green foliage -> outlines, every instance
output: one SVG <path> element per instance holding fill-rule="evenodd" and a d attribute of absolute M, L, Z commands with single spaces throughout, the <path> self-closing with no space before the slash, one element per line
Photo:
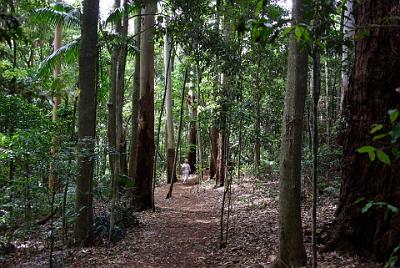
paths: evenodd
<path fill-rule="evenodd" d="M 16 17 L 8 14 L 4 14 L 3 12 L 0 12 L 0 43 L 3 42 L 7 42 L 7 43 L 11 48 L 11 40 L 20 38 L 22 35 L 22 29 L 20 23 Z"/>
<path fill-rule="evenodd" d="M 395 247 L 390 256 L 388 261 L 387 262 L 385 266 L 385 268 L 390 267 L 396 267 L 396 262 L 397 264 L 399 260 L 399 256 L 398 254 L 400 251 L 400 245 L 396 246 L 398 247 Z"/>
<path fill-rule="evenodd" d="M 76 64 L 79 57 L 80 37 L 67 44 L 61 47 L 56 51 L 49 56 L 43 61 L 40 64 L 37 72 L 40 77 L 50 76 L 54 70 L 56 66 L 63 64 L 69 65 Z"/>
<path fill-rule="evenodd" d="M 80 10 L 69 5 L 64 3 L 56 3 L 50 8 L 43 8 L 35 9 L 31 15 L 34 22 L 42 24 L 49 24 L 53 26 L 60 25 L 64 27 L 80 27 Z"/>
<path fill-rule="evenodd" d="M 398 147 L 397 142 L 400 137 L 400 121 L 398 121 L 399 116 L 399 112 L 396 108 L 388 111 L 390 122 L 392 129 L 387 132 L 379 133 L 386 127 L 382 124 L 375 124 L 370 131 L 370 134 L 375 134 L 372 139 L 373 142 L 378 141 L 383 139 L 387 137 L 391 137 L 390 144 L 391 142 L 390 152 L 394 160 L 396 160 L 400 157 L 400 153 Z M 374 161 L 377 157 L 379 161 L 386 165 L 391 165 L 392 160 L 389 154 L 384 151 L 388 151 L 387 147 L 383 146 L 377 147 L 379 146 L 366 145 L 368 146 L 363 146 L 357 149 L 356 152 L 361 153 L 367 153 L 371 161 Z"/>

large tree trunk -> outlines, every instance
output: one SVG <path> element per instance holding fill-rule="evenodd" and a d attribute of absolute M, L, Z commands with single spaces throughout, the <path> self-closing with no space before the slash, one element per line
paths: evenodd
<path fill-rule="evenodd" d="M 366 155 L 356 153 L 356 149 L 362 146 L 371 145 L 383 150 L 390 154 L 390 138 L 383 139 L 378 142 L 372 142 L 371 128 L 373 124 L 384 124 L 386 132 L 392 128 L 387 113 L 389 109 L 400 108 L 400 95 L 398 91 L 400 83 L 400 47 L 399 20 L 390 20 L 391 26 L 385 26 L 368 28 L 369 34 L 356 42 L 355 64 L 350 83 L 344 99 L 344 109 L 348 124 L 344 142 L 344 155 L 342 167 L 342 181 L 340 198 L 330 243 L 330 248 L 350 248 L 361 252 L 366 251 L 373 254 L 378 261 L 385 261 L 391 253 L 394 247 L 400 243 L 400 214 L 390 215 L 386 222 L 385 217 L 386 208 L 372 207 L 368 212 L 363 214 L 361 210 L 366 202 L 356 202 L 361 198 L 370 201 L 382 201 L 400 208 L 400 161 L 393 159 L 392 165 L 385 165 L 377 160 L 372 163 Z M 373 24 L 382 24 L 387 18 L 400 16 L 400 6 L 398 1 L 382 0 L 383 1 L 365 0 L 355 7 L 356 23 L 362 32 L 365 26 Z"/>
<path fill-rule="evenodd" d="M 135 176 L 137 159 L 137 141 L 138 119 L 138 104 L 140 89 L 140 54 L 137 52 L 135 56 L 135 64 L 133 84 L 132 103 L 131 139 L 130 148 L 129 165 L 128 174 L 129 178 L 135 181 L 134 176 Z M 140 47 L 141 20 L 139 16 L 135 18 L 134 24 L 135 30 L 134 28 L 135 40 L 136 46 Z M 140 15 L 140 9 L 137 14 Z"/>
<path fill-rule="evenodd" d="M 284 109 L 280 165 L 280 183 L 279 206 L 279 258 L 275 263 L 277 267 L 296 267 L 305 266 L 306 262 L 306 255 L 303 240 L 300 197 L 301 189 L 301 157 L 304 109 L 307 86 L 307 52 L 304 47 L 296 39 L 292 31 L 289 42 L 288 71 L 286 85 L 285 105 Z M 303 0 L 293 0 L 292 17 L 292 25 L 295 25 L 303 20 Z"/>
<path fill-rule="evenodd" d="M 154 141 L 154 40 L 153 29 L 155 22 L 156 4 L 154 0 L 148 0 L 144 2 L 144 8 L 141 13 L 146 15 L 143 20 L 142 28 L 140 50 L 140 89 L 139 108 L 138 119 L 139 123 L 138 130 L 138 138 L 137 159 L 136 172 L 134 186 L 135 186 L 134 201 L 137 210 L 144 210 L 152 208 L 152 186 L 154 159 L 155 148 Z"/>
<path fill-rule="evenodd" d="M 167 182 L 171 183 L 172 179 L 176 181 L 176 174 L 172 172 L 174 163 L 175 149 L 174 129 L 173 118 L 173 111 L 172 80 L 171 72 L 172 68 L 172 48 L 171 39 L 169 35 L 168 28 L 167 30 L 164 36 L 164 61 L 165 75 L 165 79 L 167 83 L 166 90 L 166 101 L 165 105 L 166 111 L 166 127 L 167 133 L 166 137 L 167 145 Z M 172 178 L 173 173 L 175 176 Z M 168 27 L 168 21 L 166 26 Z"/>
<path fill-rule="evenodd" d="M 78 149 L 78 164 L 76 187 L 76 219 L 74 233 L 76 244 L 86 244 L 91 241 L 92 235 L 93 207 L 92 206 L 92 186 L 94 167 L 94 151 L 95 139 L 96 117 L 96 68 L 97 46 L 97 29 L 99 6 L 99 0 L 83 0 L 83 12 L 81 22 L 81 35 L 79 65 L 79 84 L 80 90 L 79 113 L 79 125 L 78 136 L 79 140 Z"/>

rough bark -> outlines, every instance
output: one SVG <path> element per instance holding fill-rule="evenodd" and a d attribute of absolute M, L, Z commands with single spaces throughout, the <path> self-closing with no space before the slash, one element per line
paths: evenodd
<path fill-rule="evenodd" d="M 370 132 L 371 126 L 380 123 L 384 124 L 387 131 L 391 128 L 387 113 L 389 109 L 400 108 L 400 95 L 398 91 L 400 80 L 399 72 L 400 68 L 400 34 L 399 30 L 400 22 L 396 20 L 390 20 L 390 24 L 397 27 L 380 27 L 368 28 L 369 35 L 357 41 L 355 53 L 355 67 L 352 73 L 349 87 L 345 94 L 344 103 L 344 110 L 348 124 L 343 146 L 344 154 L 342 168 L 342 176 L 341 193 L 328 249 L 352 249 L 360 253 L 365 252 L 373 256 L 379 261 L 387 260 L 394 247 L 400 243 L 400 214 L 390 215 L 385 222 L 385 208 L 372 207 L 368 212 L 363 214 L 361 210 L 366 202 L 355 202 L 361 198 L 368 200 L 385 202 L 400 208 L 400 161 L 392 159 L 392 165 L 385 165 L 375 159 L 372 163 L 365 154 L 356 153 L 357 148 L 371 144 L 381 149 L 390 147 L 390 140 L 386 138 L 373 143 Z M 397 1 L 386 0 L 382 1 L 365 0 L 355 7 L 356 25 L 361 28 L 373 24 L 383 24 L 388 17 L 398 17 L 400 13 L 400 7 Z M 385 149 L 390 155 L 390 149 Z"/>
<path fill-rule="evenodd" d="M 279 206 L 279 259 L 274 263 L 275 267 L 296 267 L 305 266 L 306 262 L 306 255 L 303 240 L 300 197 L 301 189 L 301 158 L 303 123 L 303 118 L 307 85 L 307 53 L 303 45 L 295 39 L 294 33 L 291 33 L 289 41 L 288 71 L 286 85 L 285 105 L 284 109 L 280 165 L 280 183 Z M 303 11 L 303 0 L 293 1 L 292 16 L 292 24 L 295 25 L 302 21 Z"/>
<path fill-rule="evenodd" d="M 144 2 L 144 8 L 141 13 L 146 15 L 143 20 L 140 49 L 140 93 L 138 119 L 139 124 L 138 127 L 137 163 L 136 167 L 134 187 L 135 187 L 134 198 L 135 206 L 137 210 L 144 210 L 152 208 L 152 184 L 155 147 L 154 140 L 154 38 L 153 29 L 155 22 L 156 4 L 154 0 L 148 0 Z"/>
<path fill-rule="evenodd" d="M 84 0 L 82 4 L 83 8 L 83 12 L 81 20 L 81 35 L 79 65 L 79 80 L 80 94 L 79 107 L 78 154 L 76 190 L 76 218 L 74 234 L 76 244 L 86 244 L 91 241 L 92 235 L 93 209 L 92 204 L 92 186 L 94 167 L 94 151 L 95 139 L 96 117 L 96 78 L 97 36 L 97 30 L 99 7 L 99 0 Z"/>

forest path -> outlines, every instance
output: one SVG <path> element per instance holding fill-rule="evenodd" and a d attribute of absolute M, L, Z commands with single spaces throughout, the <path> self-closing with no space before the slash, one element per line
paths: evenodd
<path fill-rule="evenodd" d="M 115 244 L 107 244 L 83 248 L 71 248 L 64 251 L 55 252 L 55 267 L 165 267 L 169 268 L 216 267 L 236 267 L 257 268 L 266 267 L 276 258 L 278 242 L 278 179 L 260 180 L 250 177 L 242 177 L 240 183 L 232 184 L 232 211 L 230 216 L 228 244 L 226 248 L 219 249 L 220 225 L 219 227 L 221 201 L 223 194 L 223 187 L 214 189 L 214 181 L 205 182 L 200 185 L 195 185 L 196 178 L 192 177 L 190 183 L 186 184 L 179 182 L 174 185 L 173 198 L 165 199 L 170 185 L 164 185 L 156 188 L 155 196 L 156 212 L 147 211 L 138 214 L 140 225 L 127 230 L 126 237 Z M 343 268 L 352 267 L 375 268 L 384 266 L 366 259 L 354 256 L 341 252 L 318 252 L 319 267 L 326 268 Z M 48 246 L 38 254 L 26 255 L 15 255 L 5 267 L 48 267 Z M 335 208 L 336 201 L 329 197 L 321 198 L 318 213 L 318 222 L 321 229 L 332 221 Z M 303 220 L 304 240 L 308 256 L 311 256 L 311 234 L 310 199 L 306 198 L 303 204 L 302 216 Z M 324 245 L 317 245 L 321 250 Z"/>
<path fill-rule="evenodd" d="M 73 257 L 74 261 L 67 266 L 74 267 L 208 267 L 214 267 L 211 256 L 218 246 L 217 242 L 219 221 L 219 201 L 222 190 L 210 191 L 211 184 L 202 186 L 194 185 L 194 177 L 186 184 L 179 183 L 174 184 L 173 198 L 165 199 L 170 185 L 165 185 L 156 188 L 155 196 L 156 212 L 144 212 L 140 217 L 140 225 L 137 229 L 128 230 L 127 237 L 112 247 L 103 247 L 89 248 L 80 252 Z"/>

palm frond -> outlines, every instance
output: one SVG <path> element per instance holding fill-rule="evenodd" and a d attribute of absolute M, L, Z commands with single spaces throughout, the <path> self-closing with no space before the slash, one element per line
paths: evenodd
<path fill-rule="evenodd" d="M 73 41 L 63 46 L 56 51 L 45 59 L 45 60 L 41 62 L 37 71 L 37 76 L 41 77 L 49 75 L 54 71 L 55 67 L 62 64 L 66 64 L 66 65 L 78 62 L 79 54 L 80 42 L 80 38 L 78 38 Z"/>
<path fill-rule="evenodd" d="M 125 11 L 124 5 L 120 7 L 113 9 L 106 19 L 105 22 L 106 25 L 112 23 L 110 24 L 114 24 L 118 21 L 121 20 Z M 130 14 L 134 12 L 138 7 L 137 8 L 137 4 L 134 0 L 133 3 L 128 4 L 127 7 L 128 14 Z"/>
<path fill-rule="evenodd" d="M 49 24 L 53 25 L 53 26 L 58 24 L 64 27 L 80 27 L 80 11 L 76 9 L 73 9 L 69 12 L 60 11 L 50 8 L 38 8 L 40 9 L 35 9 L 31 15 L 32 19 L 36 22 L 38 23 Z"/>

